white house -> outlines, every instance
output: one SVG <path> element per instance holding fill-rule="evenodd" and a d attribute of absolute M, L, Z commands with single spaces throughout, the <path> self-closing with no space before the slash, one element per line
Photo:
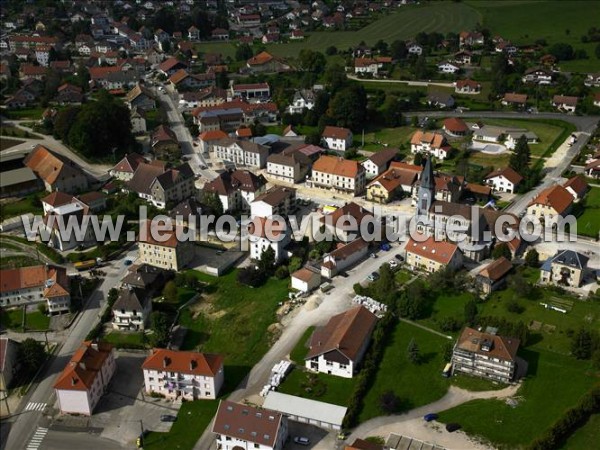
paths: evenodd
<path fill-rule="evenodd" d="M 319 187 L 353 193 L 355 195 L 359 195 L 364 191 L 366 183 L 366 173 L 364 167 L 356 161 L 328 155 L 323 155 L 313 164 L 312 171 L 311 185 L 314 187 Z"/>
<path fill-rule="evenodd" d="M 417 55 L 421 55 L 423 51 L 423 47 L 418 44 L 414 43 L 412 43 L 407 46 L 407 50 L 409 54 Z"/>
<path fill-rule="evenodd" d="M 113 317 L 113 328 L 119 330 L 144 330 L 148 322 L 152 309 L 152 303 L 150 298 L 145 291 L 131 288 L 132 289 L 121 290 L 117 299 L 112 307 Z"/>
<path fill-rule="evenodd" d="M 216 178 L 205 184 L 203 188 L 204 192 L 213 193 L 219 197 L 223 207 L 223 211 L 249 210 L 252 202 L 265 191 L 267 182 L 264 176 L 255 174 L 246 170 L 225 171 Z"/>
<path fill-rule="evenodd" d="M 484 176 L 484 182 L 493 187 L 493 191 L 500 192 L 514 193 L 523 179 L 523 177 L 510 167 L 498 169 Z"/>
<path fill-rule="evenodd" d="M 180 351 L 155 348 L 142 364 L 145 390 L 147 394 L 156 393 L 161 394 L 170 399 L 194 400 L 211 399 L 216 399 L 224 381 L 223 356 L 214 354 L 209 354 L 187 351 Z"/>
<path fill-rule="evenodd" d="M 506 130 L 505 134 L 506 138 L 504 144 L 508 149 L 514 149 L 519 139 L 524 136 L 528 144 L 537 144 L 539 141 L 538 137 L 535 133 L 525 130 Z"/>
<path fill-rule="evenodd" d="M 302 89 L 295 92 L 292 102 L 288 107 L 288 112 L 291 114 L 300 114 L 306 109 L 310 110 L 314 107 L 315 99 L 315 94 L 314 90 Z"/>
<path fill-rule="evenodd" d="M 574 113 L 576 109 L 578 101 L 578 97 L 571 96 L 555 95 L 552 100 L 552 105 L 556 108 L 560 110 L 565 112 Z"/>
<path fill-rule="evenodd" d="M 259 261 L 263 253 L 268 247 L 272 248 L 274 252 L 275 263 L 287 258 L 284 248 L 291 242 L 291 235 L 289 227 L 286 226 L 285 222 L 277 221 L 264 217 L 255 216 L 248 225 L 248 232 L 250 248 L 250 258 Z"/>
<path fill-rule="evenodd" d="M 270 155 L 267 159 L 267 175 L 271 178 L 288 183 L 293 184 L 304 180 L 310 171 L 311 161 L 308 157 L 299 151 L 296 151 L 288 154 L 283 152 Z"/>
<path fill-rule="evenodd" d="M 352 144 L 353 140 L 353 136 L 352 131 L 346 128 L 330 126 L 326 126 L 322 134 L 322 137 L 328 149 L 344 151 L 349 148 Z"/>
<path fill-rule="evenodd" d="M 359 365 L 368 347 L 372 333 L 377 321 L 377 317 L 363 306 L 359 306 L 337 315 L 333 316 L 326 325 L 315 329 L 310 339 L 308 353 L 305 359 L 305 367 L 309 370 L 351 379 L 357 371 Z"/>
<path fill-rule="evenodd" d="M 351 267 L 366 257 L 369 247 L 367 242 L 361 239 L 357 239 L 347 244 L 338 244 L 337 248 L 324 256 L 321 266 L 321 275 L 325 278 L 332 278 L 339 273 L 350 267 Z"/>
<path fill-rule="evenodd" d="M 271 217 L 275 215 L 286 217 L 294 212 L 296 208 L 296 190 L 288 187 L 276 186 L 258 197 L 250 204 L 251 216 L 266 217 Z"/>
<path fill-rule="evenodd" d="M 461 68 L 456 65 L 448 62 L 446 62 L 438 64 L 438 71 L 442 73 L 453 74 L 457 73 L 460 69 Z"/>
<path fill-rule="evenodd" d="M 411 138 L 411 153 L 423 153 L 432 155 L 441 160 L 446 158 L 451 148 L 443 134 L 431 132 L 424 132 L 419 130 L 415 132 Z"/>
<path fill-rule="evenodd" d="M 64 414 L 79 414 L 87 416 L 91 416 L 100 399 L 107 389 L 116 368 L 113 346 L 109 343 L 86 341 L 76 350 L 71 359 L 58 377 L 54 385 L 59 411 Z"/>
<path fill-rule="evenodd" d="M 304 267 L 295 272 L 291 276 L 291 286 L 292 288 L 304 293 L 310 292 L 319 287 L 321 283 L 321 274 L 308 268 Z"/>
<path fill-rule="evenodd" d="M 365 169 L 367 178 L 374 178 L 386 171 L 392 161 L 396 158 L 397 154 L 397 149 L 391 148 L 376 152 L 372 155 L 366 160 L 361 163 Z"/>
<path fill-rule="evenodd" d="M 216 445 L 219 450 L 237 450 L 241 449 L 248 450 L 252 449 L 263 450 L 283 450 L 285 444 L 288 439 L 288 422 L 287 417 L 280 413 L 272 410 L 234 403 L 223 399 L 219 405 L 213 424 L 212 431 L 215 435 Z"/>

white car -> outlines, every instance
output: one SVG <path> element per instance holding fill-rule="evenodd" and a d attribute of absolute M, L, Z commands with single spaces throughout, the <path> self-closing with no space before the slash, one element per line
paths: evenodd
<path fill-rule="evenodd" d="M 394 260 L 390 260 L 388 263 L 391 269 L 392 268 L 396 268 L 398 265 L 398 263 Z"/>
<path fill-rule="evenodd" d="M 295 437 L 294 440 L 295 443 L 300 445 L 307 446 L 310 444 L 310 440 L 308 438 L 304 437 Z"/>

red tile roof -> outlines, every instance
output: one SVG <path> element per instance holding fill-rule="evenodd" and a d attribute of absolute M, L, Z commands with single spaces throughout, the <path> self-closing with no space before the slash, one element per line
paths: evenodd
<path fill-rule="evenodd" d="M 568 180 L 563 186 L 566 188 L 570 188 L 574 190 L 578 197 L 582 197 L 589 188 L 588 184 L 585 179 L 582 175 L 576 175 Z"/>
<path fill-rule="evenodd" d="M 556 185 L 545 189 L 536 197 L 530 202 L 529 206 L 538 204 L 540 205 L 552 207 L 558 214 L 563 214 L 571 205 L 573 201 L 572 195 L 561 185 Z"/>
<path fill-rule="evenodd" d="M 65 179 L 79 175 L 83 175 L 83 173 L 70 165 L 63 162 L 63 160 L 45 147 L 41 145 L 37 145 L 33 151 L 24 159 L 24 164 L 33 171 L 43 180 L 50 185 L 54 185 L 57 180 L 61 179 Z"/>
<path fill-rule="evenodd" d="M 322 134 L 322 137 L 326 138 L 341 139 L 345 139 L 343 140 L 349 139 L 352 134 L 351 130 L 342 127 L 326 126 Z"/>
<path fill-rule="evenodd" d="M 523 179 L 523 177 L 510 167 L 501 168 L 494 171 L 485 176 L 484 179 L 485 180 L 491 179 L 496 177 L 503 176 L 509 181 L 515 185 L 519 184 Z"/>
<path fill-rule="evenodd" d="M 254 56 L 247 61 L 247 64 L 251 66 L 256 65 L 262 65 L 267 63 L 274 59 L 272 55 L 267 52 L 264 51 Z"/>
<path fill-rule="evenodd" d="M 223 368 L 223 357 L 220 355 L 186 351 L 178 351 L 155 348 L 142 364 L 142 369 L 173 372 L 214 377 Z"/>
<path fill-rule="evenodd" d="M 476 353 L 490 357 L 508 361 L 514 361 L 516 357 L 520 342 L 518 339 L 489 334 L 467 327 L 462 332 L 456 344 L 457 348 L 473 353 Z M 490 351 L 485 351 L 481 350 L 481 344 L 485 341 L 491 342 L 491 347 Z"/>
<path fill-rule="evenodd" d="M 478 275 L 489 279 L 493 281 L 496 281 L 502 278 L 512 270 L 512 265 L 510 261 L 504 257 L 501 257 L 496 260 L 485 267 Z"/>
<path fill-rule="evenodd" d="M 412 253 L 420 256 L 424 258 L 429 259 L 441 264 L 448 264 L 452 259 L 454 255 L 458 250 L 458 248 L 455 244 L 445 241 L 435 241 L 434 236 L 429 236 L 424 240 L 421 238 L 417 241 L 410 238 L 406 245 L 406 249 L 407 253 Z"/>
<path fill-rule="evenodd" d="M 463 133 L 468 132 L 469 128 L 466 123 L 462 119 L 458 118 L 449 118 L 444 120 L 443 125 L 444 129 L 451 133 Z"/>
<path fill-rule="evenodd" d="M 61 191 L 55 191 L 50 194 L 42 199 L 41 201 L 53 207 L 56 207 L 70 203 L 73 200 L 73 196 L 65 193 Z"/>
<path fill-rule="evenodd" d="M 113 345 L 102 342 L 97 343 L 97 348 L 94 348 L 95 344 L 90 341 L 85 341 L 74 354 L 70 361 L 58 377 L 53 388 L 60 390 L 69 390 L 86 391 L 91 389 L 95 379 L 99 374 L 101 369 L 113 351 Z"/>
<path fill-rule="evenodd" d="M 350 160 L 335 156 L 323 155 L 313 164 L 313 171 L 328 173 L 344 177 L 355 178 L 360 172 L 364 171 L 364 167 L 356 161 Z"/>
<path fill-rule="evenodd" d="M 419 130 L 414 133 L 411 138 L 411 144 L 415 145 L 419 145 L 423 143 L 427 143 L 433 148 L 442 148 L 447 147 L 446 139 L 442 134 L 438 133 L 429 132 L 423 133 L 425 132 Z"/>
<path fill-rule="evenodd" d="M 228 137 L 226 133 L 221 130 L 215 130 L 213 131 L 206 131 L 202 133 L 199 135 L 199 139 L 205 142 L 213 141 L 222 139 Z"/>

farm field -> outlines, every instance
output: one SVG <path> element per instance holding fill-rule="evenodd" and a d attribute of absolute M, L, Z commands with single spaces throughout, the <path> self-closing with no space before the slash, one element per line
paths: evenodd
<path fill-rule="evenodd" d="M 600 188 L 596 187 L 591 187 L 583 201 L 584 211 L 577 219 L 577 233 L 581 235 L 597 238 L 600 231 Z"/>

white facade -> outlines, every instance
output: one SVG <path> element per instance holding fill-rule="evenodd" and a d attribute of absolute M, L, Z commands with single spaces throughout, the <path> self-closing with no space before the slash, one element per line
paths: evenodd
<path fill-rule="evenodd" d="M 486 179 L 487 184 L 492 186 L 494 191 L 512 193 L 514 193 L 515 189 L 515 185 L 510 181 L 503 175 L 499 175 L 488 179 Z"/>
<path fill-rule="evenodd" d="M 303 95 L 299 90 L 295 94 L 291 104 L 288 107 L 288 112 L 291 114 L 298 114 L 302 113 L 304 109 L 311 110 L 314 106 L 314 99 L 307 95 Z"/>
<path fill-rule="evenodd" d="M 416 44 L 412 44 L 407 47 L 407 50 L 410 55 L 411 54 L 417 55 L 421 55 L 423 51 L 423 49 L 420 45 Z"/>
<path fill-rule="evenodd" d="M 455 73 L 459 71 L 461 69 L 457 66 L 449 63 L 443 63 L 438 65 L 438 71 L 442 73 L 454 74 Z"/>
<path fill-rule="evenodd" d="M 301 270 L 291 275 L 291 285 L 292 289 L 296 289 L 300 292 L 310 292 L 315 289 L 319 287 L 321 283 L 321 274 L 313 272 L 308 269 L 299 269 Z M 311 272 L 310 274 L 306 273 L 300 275 L 297 273 L 302 271 L 305 272 Z"/>
<path fill-rule="evenodd" d="M 251 237 L 250 244 L 250 253 L 251 259 L 260 260 L 263 252 L 269 247 L 273 248 L 275 255 L 275 261 L 278 262 L 287 257 L 284 250 L 291 240 L 290 235 L 287 231 L 284 238 L 278 241 L 271 241 L 264 237 Z"/>
<path fill-rule="evenodd" d="M 145 390 L 149 394 L 153 392 L 163 394 L 167 398 L 172 399 L 180 397 L 187 400 L 214 399 L 216 398 L 223 384 L 224 378 L 224 371 L 222 365 L 215 377 L 181 372 L 166 371 L 143 369 Z"/>
<path fill-rule="evenodd" d="M 353 138 L 351 132 L 347 139 L 338 138 L 330 137 L 325 137 L 323 138 L 328 149 L 335 150 L 344 151 L 351 146 L 353 142 Z"/>
<path fill-rule="evenodd" d="M 349 359 L 346 364 L 333 361 L 327 360 L 324 355 L 320 355 L 316 358 L 305 361 L 305 367 L 310 370 L 318 372 L 346 378 L 352 378 L 354 371 L 354 363 Z"/>
<path fill-rule="evenodd" d="M 421 144 L 411 144 L 411 153 L 419 153 L 423 152 L 432 155 L 441 161 L 447 157 L 448 153 L 445 148 L 432 146 L 431 144 L 424 142 L 419 143 Z"/>
<path fill-rule="evenodd" d="M 259 168 L 265 167 L 268 154 L 268 150 L 260 151 L 256 151 L 245 149 L 237 142 L 227 145 L 222 145 L 216 144 L 212 146 L 216 157 L 222 160 L 232 161 L 237 165 L 241 165 Z"/>

